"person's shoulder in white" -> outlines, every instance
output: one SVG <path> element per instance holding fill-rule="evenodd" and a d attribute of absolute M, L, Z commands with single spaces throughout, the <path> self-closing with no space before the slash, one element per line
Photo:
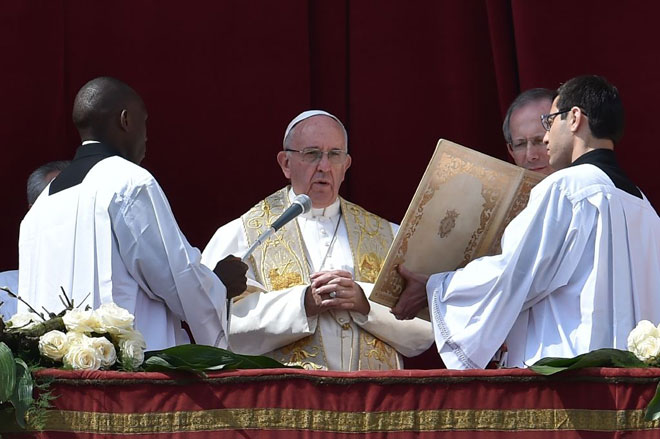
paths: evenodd
<path fill-rule="evenodd" d="M 3 290 L 0 290 L 0 302 L 2 303 L 0 306 L 0 314 L 5 322 L 12 316 L 17 312 L 17 300 Z M 9 271 L 0 272 L 0 287 L 6 287 L 14 293 L 18 293 L 18 270 L 11 270 Z"/>

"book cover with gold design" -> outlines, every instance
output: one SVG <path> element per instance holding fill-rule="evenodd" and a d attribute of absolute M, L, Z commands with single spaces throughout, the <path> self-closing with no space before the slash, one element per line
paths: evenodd
<path fill-rule="evenodd" d="M 395 305 L 403 288 L 403 280 L 394 268 L 402 263 L 411 270 L 428 274 L 455 270 L 464 266 L 475 258 L 500 253 L 500 240 L 506 226 L 527 204 L 530 191 L 544 176 L 440 138 L 440 140 L 405 215 L 399 231 L 393 242 L 369 298 L 378 303 L 391 307 Z M 428 309 L 424 309 L 419 316 L 429 321 Z"/>

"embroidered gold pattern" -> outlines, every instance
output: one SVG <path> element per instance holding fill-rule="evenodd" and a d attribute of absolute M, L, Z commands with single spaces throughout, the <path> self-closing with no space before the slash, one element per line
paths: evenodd
<path fill-rule="evenodd" d="M 312 362 L 308 359 L 317 357 L 320 350 L 318 346 L 313 346 L 314 336 L 310 335 L 288 345 L 279 350 L 283 355 L 279 360 L 289 365 L 297 365 L 309 370 L 321 370 L 323 367 Z"/>
<path fill-rule="evenodd" d="M 644 410 L 528 409 L 500 410 L 476 409 L 407 410 L 371 412 L 276 408 L 232 408 L 192 411 L 137 413 L 109 413 L 55 410 L 48 410 L 44 427 L 45 431 L 73 432 L 96 434 L 148 434 L 205 431 L 236 429 L 287 430 L 308 430 L 318 432 L 367 433 L 384 432 L 481 431 L 564 431 L 575 430 L 603 432 L 647 431 L 660 429 L 660 421 L 644 422 Z M 12 415 L 0 415 L 0 429 L 0 433 L 13 432 L 24 432 L 12 420 Z"/>
<path fill-rule="evenodd" d="M 370 360 L 375 360 L 386 365 L 386 368 L 378 367 L 370 367 L 370 369 L 384 369 L 388 370 L 397 369 L 398 364 L 396 352 L 391 346 L 381 340 L 374 337 L 369 333 L 362 330 L 360 343 L 365 346 L 365 356 L 370 365 L 374 366 Z"/>
<path fill-rule="evenodd" d="M 360 261 L 359 270 L 362 276 L 363 281 L 367 282 L 374 283 L 378 275 L 382 265 L 383 259 L 373 252 L 370 252 L 363 255 L 362 256 Z"/>
<path fill-rule="evenodd" d="M 286 289 L 294 286 L 303 284 L 301 275 L 298 273 L 290 272 L 286 272 L 286 266 L 281 268 L 271 268 L 269 272 L 268 277 L 272 286 L 274 290 Z"/>
<path fill-rule="evenodd" d="M 296 221 L 284 227 L 262 245 L 251 257 L 249 261 L 252 266 L 257 281 L 266 287 L 268 291 L 280 290 L 309 283 L 309 272 L 305 257 L 304 244 Z M 356 205 L 340 198 L 343 220 L 346 226 L 355 269 L 355 280 L 374 283 L 377 277 L 386 254 L 393 239 L 391 228 L 388 222 Z M 283 363 L 300 365 L 307 369 L 324 369 L 328 367 L 320 331 L 317 326 L 317 331 L 312 335 L 268 354 Z M 289 206 L 288 186 L 271 195 L 252 209 L 242 217 L 249 245 Z M 369 361 L 369 369 L 389 369 L 391 364 L 398 364 L 398 356 L 395 350 L 384 350 L 377 356 L 366 357 L 367 350 L 374 351 L 374 346 L 364 346 L 358 334 L 359 365 Z M 341 326 L 345 330 L 350 327 L 350 323 L 346 323 Z M 358 327 L 358 333 L 364 332 Z"/>

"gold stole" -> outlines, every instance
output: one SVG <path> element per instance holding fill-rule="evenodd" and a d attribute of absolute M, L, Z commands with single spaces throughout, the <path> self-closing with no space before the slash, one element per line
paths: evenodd
<path fill-rule="evenodd" d="M 309 267 L 302 237 L 296 221 L 292 221 L 265 242 L 251 255 L 248 262 L 251 266 L 258 282 L 265 286 L 267 291 L 279 290 L 299 285 L 309 285 Z M 355 280 L 365 282 L 374 283 L 393 239 L 391 228 L 387 221 L 340 197 L 342 216 L 345 223 L 354 264 Z M 326 354 L 318 325 L 315 333 L 267 354 L 283 363 L 300 365 L 307 369 L 327 369 Z M 249 245 L 277 219 L 290 204 L 288 195 L 289 187 L 285 187 L 265 199 L 241 217 Z M 401 368 L 399 357 L 394 349 L 358 326 L 359 361 L 358 370 L 385 370 Z"/>

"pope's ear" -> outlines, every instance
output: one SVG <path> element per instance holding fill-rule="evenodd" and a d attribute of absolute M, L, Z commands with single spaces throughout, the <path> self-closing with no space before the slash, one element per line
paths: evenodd
<path fill-rule="evenodd" d="M 287 179 L 291 179 L 290 178 L 289 156 L 286 151 L 280 151 L 277 155 L 277 160 L 284 174 Z"/>
<path fill-rule="evenodd" d="M 349 153 L 347 156 L 344 170 L 346 171 L 351 165 L 352 163 L 352 158 Z"/>

